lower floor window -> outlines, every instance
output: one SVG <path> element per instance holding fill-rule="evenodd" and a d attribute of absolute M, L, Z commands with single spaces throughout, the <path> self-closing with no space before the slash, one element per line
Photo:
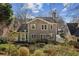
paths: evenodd
<path fill-rule="evenodd" d="M 32 35 L 32 38 L 36 38 L 36 35 Z"/>
<path fill-rule="evenodd" d="M 48 39 L 49 37 L 49 35 L 40 35 L 41 37 L 41 39 Z"/>
<path fill-rule="evenodd" d="M 18 37 L 18 41 L 26 41 L 27 39 L 27 35 L 25 34 L 19 34 Z"/>
<path fill-rule="evenodd" d="M 43 35 L 45 34 L 37 35 L 33 34 L 32 33 L 31 38 L 37 39 L 41 39 L 41 40 L 45 39 L 49 39 L 50 37 L 50 35 L 45 35 L 47 34 Z"/>
<path fill-rule="evenodd" d="M 77 39 L 77 42 L 79 42 L 79 39 Z"/>

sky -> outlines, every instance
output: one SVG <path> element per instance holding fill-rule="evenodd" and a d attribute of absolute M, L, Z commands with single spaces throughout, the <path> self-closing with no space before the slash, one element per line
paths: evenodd
<path fill-rule="evenodd" d="M 79 4 L 77 3 L 12 3 L 12 9 L 15 16 L 16 14 L 16 17 L 19 13 L 23 12 L 24 13 L 30 14 L 32 17 L 43 16 L 41 17 L 46 17 L 50 15 L 51 14 L 51 10 L 56 10 L 60 17 L 61 16 L 65 22 L 70 22 L 73 18 L 74 17 L 78 17 L 79 15 Z"/>

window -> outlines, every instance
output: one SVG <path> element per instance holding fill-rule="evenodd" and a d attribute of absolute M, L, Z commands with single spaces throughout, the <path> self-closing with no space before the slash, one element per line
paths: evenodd
<path fill-rule="evenodd" d="M 47 26 L 45 24 L 45 29 L 47 29 Z"/>
<path fill-rule="evenodd" d="M 39 35 L 41 36 L 41 41 L 43 39 L 43 37 L 42 39 L 43 35 Z"/>
<path fill-rule="evenodd" d="M 52 30 L 52 26 L 51 24 L 51 28 Z"/>
<path fill-rule="evenodd" d="M 27 36 L 26 34 L 26 38 L 27 40 Z"/>
<path fill-rule="evenodd" d="M 46 30 L 47 29 L 47 25 L 43 24 L 42 26 L 42 30 Z"/>
<path fill-rule="evenodd" d="M 22 39 L 21 37 L 22 41 L 25 41 L 26 37 L 25 39 L 25 34 L 22 34 Z"/>
<path fill-rule="evenodd" d="M 36 38 L 36 34 L 35 36 L 33 33 L 32 38 Z"/>
<path fill-rule="evenodd" d="M 31 29 L 34 30 L 36 29 L 36 25 L 35 24 L 31 24 Z"/>

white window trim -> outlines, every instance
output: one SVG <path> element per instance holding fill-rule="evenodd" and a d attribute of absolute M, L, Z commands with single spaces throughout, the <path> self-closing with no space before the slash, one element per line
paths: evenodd
<path fill-rule="evenodd" d="M 48 30 L 48 25 L 49 24 L 41 24 L 41 30 Z M 42 25 L 46 25 L 47 27 L 46 29 L 42 29 Z"/>
<path fill-rule="evenodd" d="M 50 27 L 51 31 L 53 28 L 53 24 L 51 24 Z"/>
<path fill-rule="evenodd" d="M 36 30 L 36 24 L 32 24 L 31 25 L 31 30 Z M 32 28 L 33 25 L 35 26 L 35 29 Z"/>

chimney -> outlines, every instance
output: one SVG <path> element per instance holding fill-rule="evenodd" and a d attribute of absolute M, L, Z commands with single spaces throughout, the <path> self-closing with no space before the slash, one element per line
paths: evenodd
<path fill-rule="evenodd" d="M 56 9 L 54 10 L 52 10 L 52 16 L 54 20 L 57 16 L 57 14 Z"/>

